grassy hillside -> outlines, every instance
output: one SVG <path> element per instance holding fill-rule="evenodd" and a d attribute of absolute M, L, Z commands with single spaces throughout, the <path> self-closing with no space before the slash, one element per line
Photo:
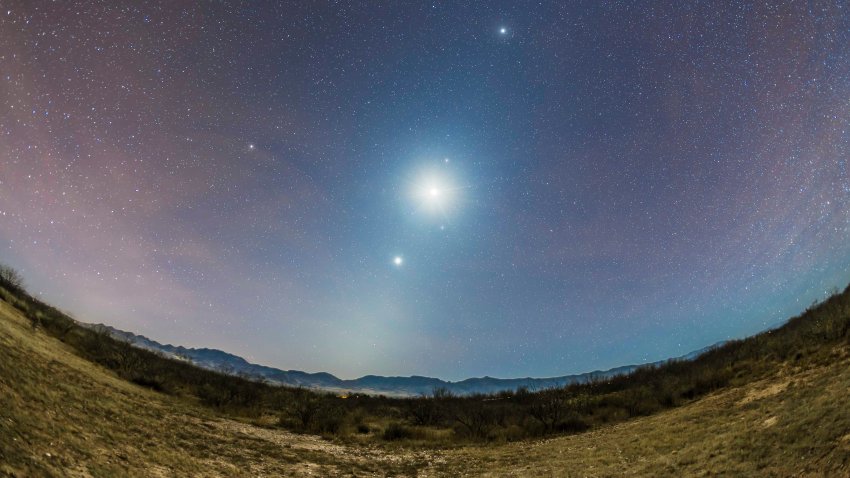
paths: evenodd
<path fill-rule="evenodd" d="M 466 447 L 452 452 L 440 470 L 448 475 L 460 474 L 464 470 L 476 470 L 476 476 L 773 476 L 818 476 L 827 477 L 850 476 L 850 348 L 845 345 L 830 350 L 831 363 L 810 367 L 800 367 L 789 364 L 762 380 L 719 392 L 680 408 L 581 434 L 540 441 L 519 442 L 498 447 Z"/>
<path fill-rule="evenodd" d="M 429 458 L 425 452 L 408 452 L 395 456 L 364 447 L 353 451 L 313 436 L 293 434 L 279 429 L 271 430 L 220 417 L 204 408 L 123 380 L 107 369 L 78 357 L 71 348 L 46 334 L 33 331 L 28 319 L 8 304 L 0 300 L 0 476 L 191 476 L 255 476 L 259 474 L 291 474 L 308 476 L 346 476 L 376 473 L 408 473 L 416 466 L 424 466 Z"/>
<path fill-rule="evenodd" d="M 522 392 L 488 397 L 399 400 L 370 397 L 341 398 L 267 386 L 201 370 L 140 351 L 78 327 L 65 316 L 17 290 L 0 289 L 0 461 L 0 474 L 13 476 L 222 475 L 385 476 L 456 476 L 462 473 L 490 476 L 576 476 L 716 474 L 783 476 L 798 474 L 833 476 L 850 475 L 850 407 L 846 407 L 850 379 L 850 287 L 778 329 L 726 345 L 692 362 L 674 363 L 613 380 L 537 393 Z M 569 435 L 555 438 L 524 440 L 530 435 Z M 324 434 L 325 439 L 284 429 Z"/>

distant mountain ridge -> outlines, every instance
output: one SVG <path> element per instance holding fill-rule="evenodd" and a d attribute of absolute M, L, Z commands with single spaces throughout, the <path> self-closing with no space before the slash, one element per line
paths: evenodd
<path fill-rule="evenodd" d="M 311 373 L 293 370 L 286 370 L 250 363 L 243 358 L 217 349 L 201 348 L 189 348 L 160 343 L 142 336 L 101 324 L 80 324 L 132 345 L 174 359 L 187 361 L 202 368 L 274 384 L 339 392 L 378 394 L 390 396 L 412 396 L 429 395 L 437 388 L 443 388 L 456 395 L 487 394 L 523 388 L 534 390 L 561 387 L 575 383 L 580 383 L 627 374 L 640 367 L 658 365 L 677 360 L 691 360 L 708 351 L 726 343 L 720 342 L 678 357 L 642 365 L 626 365 L 602 371 L 546 378 L 522 378 L 502 379 L 486 376 L 453 382 L 425 376 L 391 377 L 368 375 L 352 380 L 344 380 L 325 372 Z"/>

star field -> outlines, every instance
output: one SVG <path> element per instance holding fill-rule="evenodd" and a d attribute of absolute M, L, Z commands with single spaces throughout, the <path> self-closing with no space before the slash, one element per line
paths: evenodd
<path fill-rule="evenodd" d="M 409 2 L 333 4 L 276 2 L 70 2 L 10 1 L 0 7 L 0 260 L 22 271 L 32 291 L 83 320 L 107 323 L 166 343 L 219 348 L 267 365 L 354 377 L 366 374 L 426 375 L 455 380 L 471 376 L 553 376 L 661 359 L 769 328 L 850 281 L 850 9 L 845 2 L 802 2 L 781 6 L 703 2 Z"/>

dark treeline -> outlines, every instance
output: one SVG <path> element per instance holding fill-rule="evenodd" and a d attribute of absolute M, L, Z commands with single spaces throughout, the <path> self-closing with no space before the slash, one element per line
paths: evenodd
<path fill-rule="evenodd" d="M 124 379 L 158 392 L 193 400 L 226 415 L 252 419 L 274 417 L 271 423 L 291 430 L 337 437 L 366 436 L 388 441 L 409 440 L 429 442 L 513 440 L 563 433 L 573 433 L 678 406 L 717 390 L 762 378 L 776 371 L 778 363 L 820 364 L 832 360 L 834 345 L 850 343 L 850 285 L 779 327 L 711 350 L 692 361 L 672 361 L 659 366 L 641 368 L 627 375 L 554 389 L 513 391 L 491 395 L 455 396 L 443 389 L 434 390 L 432 396 L 406 399 L 363 395 L 340 396 L 303 389 L 283 387 L 214 372 L 143 350 L 78 324 L 65 314 L 26 293 L 21 277 L 10 268 L 0 265 L 0 298 L 20 310 L 30 321 L 35 333 L 45 332 L 69 345 L 77 354 L 108 369 Z"/>

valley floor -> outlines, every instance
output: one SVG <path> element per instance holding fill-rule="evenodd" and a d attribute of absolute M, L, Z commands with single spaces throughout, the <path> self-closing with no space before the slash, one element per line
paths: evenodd
<path fill-rule="evenodd" d="M 7 303 L 0 301 L 0 476 L 527 476 L 850 476 L 850 346 L 833 349 L 831 365 L 805 369 L 788 366 L 769 379 L 713 394 L 687 406 L 581 434 L 537 441 L 436 450 L 343 445 L 312 437 L 221 418 L 204 409 L 123 381 L 110 372 L 73 354 L 64 344 L 29 326 L 29 322 Z"/>

